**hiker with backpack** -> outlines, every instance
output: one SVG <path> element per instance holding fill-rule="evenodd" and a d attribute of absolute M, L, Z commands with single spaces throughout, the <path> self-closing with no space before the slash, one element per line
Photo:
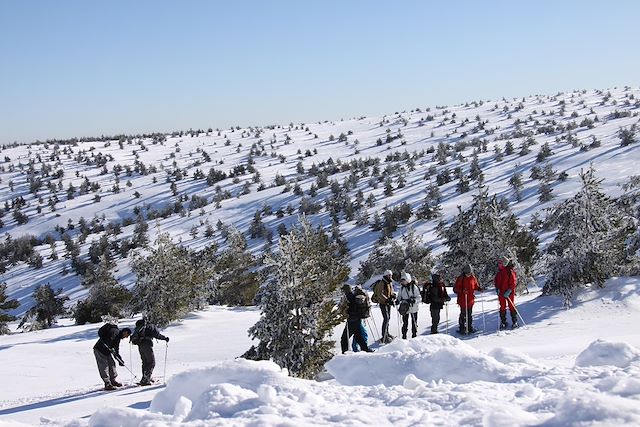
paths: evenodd
<path fill-rule="evenodd" d="M 419 304 L 421 296 L 419 289 L 409 273 L 404 273 L 401 277 L 401 287 L 398 296 L 398 311 L 402 318 L 402 338 L 406 340 L 408 329 L 408 321 L 411 317 L 412 329 L 412 336 L 414 339 L 417 335 L 417 319 L 419 308 Z"/>
<path fill-rule="evenodd" d="M 507 257 L 502 257 L 498 262 L 498 271 L 494 279 L 494 285 L 499 301 L 500 330 L 504 330 L 508 327 L 506 317 L 506 307 L 508 303 L 512 322 L 512 328 L 516 328 L 520 325 L 518 323 L 517 312 L 515 306 L 515 293 L 517 282 L 517 276 L 515 271 L 513 262 Z"/>
<path fill-rule="evenodd" d="M 119 329 L 117 325 L 108 323 L 99 328 L 98 333 L 99 338 L 93 348 L 94 355 L 96 360 L 100 376 L 104 383 L 104 390 L 112 390 L 123 385 L 115 379 L 117 378 L 116 360 L 120 366 L 125 366 L 124 361 L 119 353 L 119 346 L 121 340 L 131 335 L 131 330 L 128 328 Z"/>
<path fill-rule="evenodd" d="M 361 332 L 362 319 L 368 317 L 370 313 L 370 305 L 367 294 L 360 288 L 356 287 L 356 291 L 352 291 L 350 284 L 345 284 L 341 287 L 345 298 L 343 301 L 346 307 L 347 321 L 341 337 L 341 346 L 342 354 L 346 353 L 349 347 L 349 338 L 353 336 L 359 347 L 366 352 L 372 352 Z"/>
<path fill-rule="evenodd" d="M 382 314 L 383 322 L 382 320 L 381 342 L 384 343 L 389 343 L 395 337 L 389 334 L 389 324 L 391 312 L 391 306 L 394 305 L 396 296 L 393 291 L 392 282 L 392 270 L 385 270 L 381 279 L 374 283 L 373 290 L 372 302 L 378 303 Z"/>
<path fill-rule="evenodd" d="M 138 385 L 149 385 L 153 382 L 152 375 L 155 365 L 155 357 L 153 349 L 153 339 L 163 340 L 169 343 L 169 338 L 161 334 L 155 326 L 147 322 L 146 319 L 141 319 L 135 322 L 136 327 L 130 339 L 131 343 L 138 346 L 142 364 L 142 378 Z"/>
<path fill-rule="evenodd" d="M 430 311 L 432 323 L 431 326 L 431 334 L 438 334 L 438 326 L 440 322 L 440 313 L 445 303 L 451 300 L 451 299 L 447 292 L 443 278 L 438 273 L 433 273 L 431 277 L 431 282 L 428 282 L 423 285 L 422 296 L 422 302 L 430 305 Z"/>
<path fill-rule="evenodd" d="M 459 328 L 457 333 L 464 335 L 476 332 L 472 325 L 472 311 L 475 299 L 475 290 L 482 290 L 473 272 L 471 264 L 466 264 L 463 268 L 462 274 L 457 278 L 454 287 L 454 292 L 457 296 L 457 303 L 460 307 Z"/>

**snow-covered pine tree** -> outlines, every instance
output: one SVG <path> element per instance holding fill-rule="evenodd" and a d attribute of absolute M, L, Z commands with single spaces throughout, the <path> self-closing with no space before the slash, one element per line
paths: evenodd
<path fill-rule="evenodd" d="M 269 279 L 258 292 L 258 304 L 262 312 L 261 317 L 257 323 L 249 329 L 250 336 L 260 341 L 258 347 L 254 346 L 243 356 L 256 359 L 271 359 L 283 368 L 287 368 L 291 375 L 304 378 L 313 378 L 322 370 L 325 363 L 333 357 L 332 350 L 335 344 L 331 339 L 333 328 L 342 321 L 335 302 L 336 290 L 348 278 L 349 268 L 345 261 L 336 255 L 337 247 L 329 241 L 328 236 L 320 229 L 313 229 L 310 223 L 302 216 L 299 225 L 280 239 L 279 252 L 273 255 L 265 257 L 265 263 L 272 273 Z"/>
<path fill-rule="evenodd" d="M 247 249 L 247 242 L 243 234 L 234 227 L 230 227 L 227 237 L 228 247 L 217 256 L 213 250 L 208 252 L 212 255 L 198 257 L 204 262 L 207 258 L 211 260 L 207 263 L 213 271 L 208 282 L 209 291 L 208 302 L 214 304 L 224 304 L 238 306 L 250 305 L 254 303 L 256 293 L 262 280 L 262 275 L 257 269 L 257 260 Z"/>
<path fill-rule="evenodd" d="M 8 322 L 16 320 L 16 317 L 8 314 L 7 315 L 6 311 L 14 309 L 19 306 L 19 302 L 15 299 L 8 299 L 6 292 L 7 287 L 6 283 L 1 283 L 0 286 L 0 335 L 5 335 L 11 333 L 6 323 Z"/>
<path fill-rule="evenodd" d="M 72 316 L 75 320 L 76 324 L 95 323 L 102 321 L 103 316 L 109 316 L 115 318 L 119 318 L 124 315 L 125 307 L 129 302 L 131 298 L 131 293 L 114 278 L 111 272 L 112 264 L 108 259 L 107 254 L 103 254 L 100 263 L 97 268 L 88 270 L 83 278 L 82 283 L 85 287 L 89 288 L 88 296 L 74 307 Z"/>
<path fill-rule="evenodd" d="M 431 249 L 423 242 L 422 237 L 418 235 L 412 229 L 406 234 L 399 239 L 395 240 L 388 238 L 379 242 L 370 253 L 366 261 L 361 262 L 359 272 L 355 282 L 362 285 L 372 277 L 379 274 L 388 269 L 392 270 L 395 274 L 399 274 L 403 271 L 409 273 L 417 278 L 421 281 L 426 280 L 430 271 L 434 261 L 431 255 Z"/>
<path fill-rule="evenodd" d="M 547 218 L 547 225 L 558 229 L 557 235 L 547 250 L 548 255 L 547 266 L 548 274 L 543 290 L 545 294 L 559 294 L 564 296 L 566 304 L 570 304 L 573 292 L 578 286 L 591 283 L 602 286 L 605 280 L 620 271 L 627 260 L 625 246 L 627 238 L 635 232 L 634 220 L 612 200 L 601 191 L 600 186 L 602 180 L 596 177 L 594 167 L 590 166 L 589 170 L 580 172 L 582 188 L 575 196 L 555 206 Z"/>
<path fill-rule="evenodd" d="M 201 308 L 205 300 L 207 276 L 205 272 L 195 268 L 190 261 L 189 252 L 184 248 L 175 245 L 168 234 L 164 233 L 159 235 L 155 243 L 155 248 L 151 249 L 148 255 L 144 256 L 139 253 L 135 255 L 131 265 L 137 279 L 132 294 L 131 308 L 134 313 L 141 312 L 152 323 L 160 327 L 164 327 L 169 323 L 180 318 L 192 310 Z"/>
<path fill-rule="evenodd" d="M 442 229 L 439 234 L 449 248 L 443 255 L 441 261 L 441 273 L 450 283 L 460 274 L 465 263 L 471 264 L 481 286 L 485 287 L 491 285 L 497 269 L 497 261 L 501 256 L 506 256 L 513 260 L 518 279 L 518 290 L 523 290 L 531 280 L 530 270 L 537 251 L 537 239 L 518 223 L 516 218 L 505 201 L 499 202 L 495 195 L 489 196 L 486 187 L 480 187 L 478 194 L 474 196 L 472 205 L 464 212 L 459 206 L 459 212 L 449 227 Z"/>
<path fill-rule="evenodd" d="M 51 288 L 50 284 L 48 284 L 38 286 L 33 293 L 33 298 L 36 304 L 28 310 L 23 317 L 18 327 L 30 330 L 36 330 L 50 328 L 56 321 L 57 317 L 67 312 L 63 304 L 70 298 L 62 294 L 62 287 L 55 291 Z"/>

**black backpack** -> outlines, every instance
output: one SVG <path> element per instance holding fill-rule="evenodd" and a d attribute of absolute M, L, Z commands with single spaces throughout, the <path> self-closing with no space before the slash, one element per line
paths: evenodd
<path fill-rule="evenodd" d="M 136 327 L 130 337 L 130 341 L 132 345 L 137 345 L 141 344 L 144 338 L 144 330 L 146 327 L 146 322 L 139 327 Z"/>
<path fill-rule="evenodd" d="M 370 312 L 371 304 L 368 295 L 363 291 L 357 288 L 354 292 L 355 298 L 353 312 L 358 318 L 362 319 L 370 317 Z"/>
<path fill-rule="evenodd" d="M 103 341 L 109 340 L 110 336 L 109 331 L 114 328 L 118 329 L 117 325 L 109 323 L 106 323 L 106 324 L 100 327 L 98 331 L 98 337 Z"/>
<path fill-rule="evenodd" d="M 430 304 L 431 302 L 431 290 L 432 284 L 427 282 L 423 284 L 423 287 L 421 292 L 421 296 L 422 302 L 426 304 Z"/>

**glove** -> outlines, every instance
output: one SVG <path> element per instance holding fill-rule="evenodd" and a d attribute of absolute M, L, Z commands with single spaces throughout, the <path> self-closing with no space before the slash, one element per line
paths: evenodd
<path fill-rule="evenodd" d="M 447 302 L 451 301 L 451 297 L 447 295 L 445 299 L 446 303 Z"/>
<path fill-rule="evenodd" d="M 125 366 L 125 364 L 123 360 L 120 355 L 116 354 L 114 354 L 114 356 L 116 360 L 120 366 Z"/>
<path fill-rule="evenodd" d="M 169 340 L 169 337 L 165 337 L 165 340 L 168 344 Z"/>
<path fill-rule="evenodd" d="M 506 298 L 508 298 L 512 292 L 512 291 L 513 290 L 509 289 L 507 290 L 503 293 L 503 297 Z"/>
<path fill-rule="evenodd" d="M 410 298 L 409 300 L 410 304 L 413 304 L 411 305 L 415 304 L 416 300 L 415 298 Z"/>
<path fill-rule="evenodd" d="M 499 295 L 499 291 L 500 292 L 498 288 L 495 288 L 496 295 Z"/>

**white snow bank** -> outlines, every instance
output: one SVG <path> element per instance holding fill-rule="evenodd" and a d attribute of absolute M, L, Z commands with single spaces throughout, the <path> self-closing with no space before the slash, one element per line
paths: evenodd
<path fill-rule="evenodd" d="M 406 377 L 411 374 L 424 381 L 448 381 L 459 384 L 477 381 L 508 382 L 515 376 L 515 371 L 488 355 L 482 353 L 454 337 L 442 334 L 422 336 L 409 340 L 396 340 L 373 353 L 358 353 L 337 356 L 326 364 L 326 368 L 341 385 L 373 385 L 382 384 L 387 386 L 403 384 Z"/>
<path fill-rule="evenodd" d="M 602 340 L 598 340 L 591 343 L 588 348 L 578 355 L 575 362 L 575 366 L 583 367 L 592 366 L 616 366 L 624 369 L 633 363 L 640 363 L 640 350 L 625 343 L 619 343 L 609 342 Z"/>

